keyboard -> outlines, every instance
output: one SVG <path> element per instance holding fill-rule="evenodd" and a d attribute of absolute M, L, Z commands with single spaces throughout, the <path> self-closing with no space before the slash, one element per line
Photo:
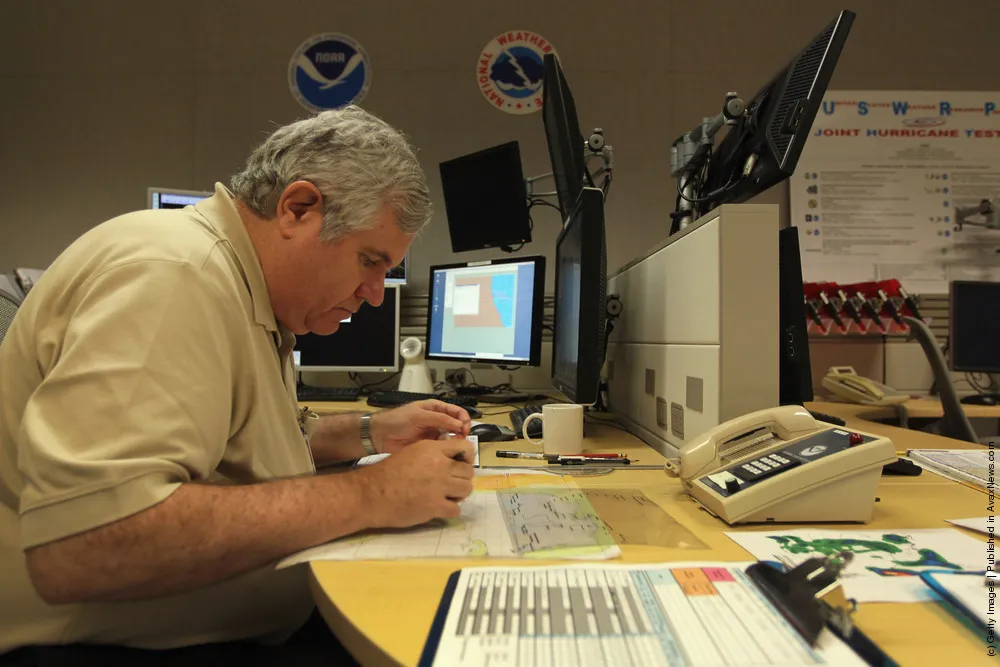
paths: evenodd
<path fill-rule="evenodd" d="M 391 390 L 372 392 L 367 401 L 368 405 L 375 407 L 398 407 L 412 402 L 429 399 L 435 399 L 464 408 L 472 418 L 483 416 L 476 408 L 477 400 L 470 396 L 446 397 L 434 394 Z"/>
<path fill-rule="evenodd" d="M 811 410 L 808 410 L 811 416 L 818 421 L 820 421 L 835 425 L 843 426 L 847 423 L 841 418 L 831 415 Z"/>
<path fill-rule="evenodd" d="M 532 414 L 538 414 L 542 413 L 542 406 L 538 405 L 528 405 L 514 410 L 509 413 L 509 417 L 512 427 L 518 438 L 522 437 L 522 430 L 524 421 Z M 541 420 L 534 420 L 528 430 L 528 435 L 534 439 L 541 438 L 543 428 Z"/>
<path fill-rule="evenodd" d="M 298 401 L 326 401 L 337 402 L 358 401 L 360 397 L 360 390 L 356 387 L 319 387 L 304 385 L 298 385 L 296 391 Z"/>

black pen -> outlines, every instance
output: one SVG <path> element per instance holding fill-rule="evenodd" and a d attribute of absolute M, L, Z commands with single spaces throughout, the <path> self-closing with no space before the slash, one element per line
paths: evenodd
<path fill-rule="evenodd" d="M 578 458 L 558 458 L 560 459 L 550 460 L 547 462 L 551 465 L 598 465 L 602 466 L 613 465 L 630 465 L 631 461 L 627 458 L 615 459 L 600 459 Z"/>

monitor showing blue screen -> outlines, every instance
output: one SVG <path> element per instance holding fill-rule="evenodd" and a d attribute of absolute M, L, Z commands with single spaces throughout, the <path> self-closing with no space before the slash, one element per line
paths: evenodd
<path fill-rule="evenodd" d="M 147 188 L 147 203 L 149 208 L 154 209 L 180 209 L 189 205 L 193 205 L 204 199 L 210 197 L 215 193 L 208 191 L 199 191 L 158 188 Z"/>
<path fill-rule="evenodd" d="M 427 339 L 427 359 L 465 360 L 504 365 L 540 365 L 542 313 L 545 261 L 542 256 L 431 267 Z"/>

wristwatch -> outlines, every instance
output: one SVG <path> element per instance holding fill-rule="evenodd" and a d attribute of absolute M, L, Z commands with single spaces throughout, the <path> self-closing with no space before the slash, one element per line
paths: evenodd
<path fill-rule="evenodd" d="M 377 453 L 373 442 L 371 438 L 371 422 L 373 414 L 369 412 L 362 415 L 360 423 L 361 443 L 367 455 L 376 455 Z"/>

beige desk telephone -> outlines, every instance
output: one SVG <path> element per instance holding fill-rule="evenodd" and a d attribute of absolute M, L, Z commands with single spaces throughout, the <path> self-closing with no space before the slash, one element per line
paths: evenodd
<path fill-rule="evenodd" d="M 680 477 L 686 491 L 709 512 L 730 524 L 761 522 L 868 522 L 871 518 L 882 467 L 897 460 L 894 444 L 886 438 L 816 421 L 804 407 L 783 406 L 748 414 L 722 424 L 687 443 L 680 452 L 680 459 L 667 459 L 666 474 Z"/>
<path fill-rule="evenodd" d="M 909 399 L 909 395 L 898 391 L 893 388 L 857 374 L 851 366 L 834 366 L 829 369 L 827 374 L 822 381 L 822 385 L 836 397 L 848 402 L 872 405 L 890 405 L 902 403 Z"/>

